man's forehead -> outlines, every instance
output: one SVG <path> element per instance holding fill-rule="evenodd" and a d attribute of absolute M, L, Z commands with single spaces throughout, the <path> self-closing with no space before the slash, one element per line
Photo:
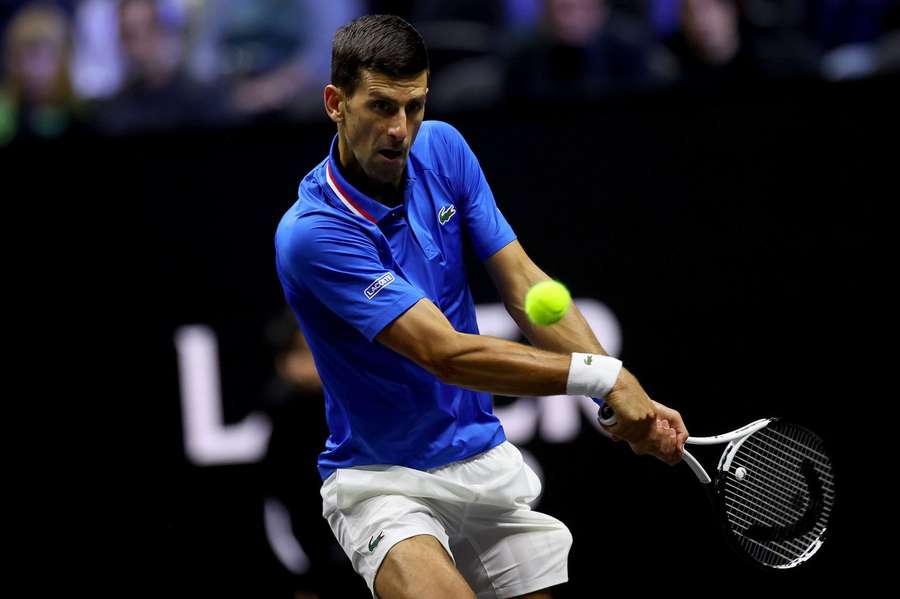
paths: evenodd
<path fill-rule="evenodd" d="M 394 78 L 378 72 L 363 70 L 361 74 L 362 81 L 360 87 L 369 95 L 377 95 L 393 97 L 405 97 L 412 98 L 427 95 L 427 70 L 416 76 L 408 78 Z"/>

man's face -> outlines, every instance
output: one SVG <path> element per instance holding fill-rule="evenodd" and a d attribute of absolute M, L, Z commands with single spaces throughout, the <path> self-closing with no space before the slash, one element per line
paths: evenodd
<path fill-rule="evenodd" d="M 401 181 L 409 152 L 423 119 L 427 92 L 427 70 L 410 79 L 394 79 L 379 73 L 363 70 L 360 82 L 350 97 L 344 99 L 344 118 L 339 129 L 347 148 L 352 155 L 341 159 L 351 158 L 370 180 L 379 184 L 398 185 Z"/>

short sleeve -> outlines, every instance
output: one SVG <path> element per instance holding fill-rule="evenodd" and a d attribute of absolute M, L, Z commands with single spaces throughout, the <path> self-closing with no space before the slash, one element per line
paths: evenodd
<path fill-rule="evenodd" d="M 371 341 L 386 326 L 426 295 L 422 290 L 408 282 L 399 274 L 383 263 L 373 240 L 360 229 L 339 219 L 322 218 L 318 219 L 300 219 L 285 237 L 277 239 L 278 273 L 306 289 L 332 311 Z"/>
<path fill-rule="evenodd" d="M 453 127 L 446 125 L 447 142 L 452 150 L 457 171 L 454 183 L 457 187 L 457 194 L 460 199 L 465 226 L 478 257 L 482 262 L 516 239 L 516 235 L 497 206 L 494 196 L 476 157 L 460 133 Z"/>

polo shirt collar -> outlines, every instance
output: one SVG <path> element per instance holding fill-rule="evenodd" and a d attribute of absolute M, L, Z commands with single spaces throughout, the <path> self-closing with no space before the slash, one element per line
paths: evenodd
<path fill-rule="evenodd" d="M 403 209 L 403 205 L 394 208 L 390 208 L 366 195 L 361 192 L 348 182 L 339 169 L 338 144 L 338 136 L 335 135 L 330 148 L 329 158 L 326 164 L 326 179 L 329 186 L 343 205 L 354 214 L 376 224 L 392 212 Z M 410 189 L 410 180 L 413 179 L 411 162 L 408 158 L 405 171 L 406 183 L 406 190 Z"/>

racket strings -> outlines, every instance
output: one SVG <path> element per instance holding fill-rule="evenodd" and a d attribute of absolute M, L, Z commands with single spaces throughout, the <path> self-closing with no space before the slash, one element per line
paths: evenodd
<path fill-rule="evenodd" d="M 831 471 L 831 462 L 827 455 L 813 447 L 813 443 L 822 443 L 808 431 L 796 431 L 798 438 L 793 438 L 777 430 L 763 429 L 766 434 L 761 435 L 757 440 L 754 436 L 754 442 L 770 449 L 773 457 L 785 459 L 789 456 L 800 456 L 823 468 L 826 473 Z"/>
<path fill-rule="evenodd" d="M 728 478 L 725 483 L 736 487 L 740 484 L 757 485 L 762 488 L 757 490 L 759 494 L 769 493 L 791 504 L 798 493 L 803 494 L 809 492 L 804 477 L 775 477 L 755 476 L 744 481 Z M 773 448 L 767 447 L 765 440 L 761 440 L 761 446 L 768 451 L 761 451 L 754 446 L 742 447 L 743 455 L 737 458 L 737 463 L 733 462 L 734 467 L 743 466 L 749 472 L 766 472 L 779 469 L 784 469 L 789 472 L 795 471 L 795 465 L 780 459 L 775 459 Z M 826 471 L 818 472 L 830 482 L 831 474 Z"/>
<path fill-rule="evenodd" d="M 762 523 L 754 524 L 752 519 L 754 514 L 748 514 L 745 501 L 740 503 L 746 508 L 737 510 L 751 519 L 739 518 L 744 522 L 744 532 L 755 526 L 757 531 L 763 530 L 762 524 L 768 525 L 768 534 L 771 545 L 776 546 L 783 550 L 792 550 L 802 553 L 806 547 L 804 543 L 784 539 L 789 535 L 783 534 L 772 534 L 774 525 L 778 524 L 781 528 L 783 533 L 792 532 L 803 519 L 803 514 L 797 511 L 800 507 L 809 509 L 808 504 L 798 503 L 790 498 L 786 504 L 783 491 L 778 494 L 782 505 L 794 512 L 792 520 L 786 523 L 784 518 L 788 517 L 782 509 L 780 513 L 781 517 L 774 517 L 771 509 L 765 512 L 773 522 L 768 522 L 757 513 L 757 518 Z M 825 530 L 823 526 L 814 526 L 809 527 L 812 532 L 818 534 Z M 747 465 L 758 469 L 760 467 L 757 460 L 749 460 Z M 764 548 L 764 544 L 757 539 L 746 539 L 758 545 Z M 785 557 L 784 552 L 772 550 L 780 557 Z M 759 504 L 755 504 L 749 508 L 751 512 Z M 771 492 L 770 488 L 763 490 Z M 810 524 L 808 517 L 806 525 Z M 753 492 L 759 492 L 758 488 Z M 794 497 L 801 497 L 799 494 Z M 792 527 L 791 522 L 795 523 Z"/>
<path fill-rule="evenodd" d="M 788 564 L 794 562 L 802 553 L 799 547 L 788 547 L 783 553 L 775 549 L 783 546 L 776 543 L 763 543 L 747 537 L 743 537 L 741 541 L 750 545 L 745 547 L 745 549 L 751 557 L 762 563 L 771 565 Z M 780 558 L 777 563 L 773 563 L 772 556 Z"/>
<path fill-rule="evenodd" d="M 831 469 L 831 464 L 830 459 L 824 452 L 817 450 L 813 445 L 822 443 L 809 431 L 796 430 L 794 434 L 800 434 L 804 438 L 793 438 L 773 428 L 770 429 L 764 429 L 769 436 L 761 436 L 760 441 L 770 441 L 781 446 L 788 450 L 807 455 L 810 459 L 819 458 L 821 466 Z"/>
<path fill-rule="evenodd" d="M 741 510 L 733 510 L 729 515 L 732 526 L 732 530 L 741 536 L 743 541 L 749 542 L 764 548 L 769 547 L 774 552 L 783 557 L 787 554 L 796 555 L 802 554 L 808 546 L 803 540 L 798 540 L 787 538 L 778 540 L 772 539 L 765 543 L 759 540 L 735 530 L 736 526 L 745 531 L 759 524 L 760 517 L 758 512 L 754 511 L 748 512 Z M 775 548 L 781 549 L 783 553 L 775 550 Z"/>
<path fill-rule="evenodd" d="M 792 539 L 790 538 L 778 540 L 772 540 L 767 543 L 745 535 L 742 535 L 745 540 L 764 547 L 778 547 L 783 549 L 786 553 L 790 553 L 796 555 L 803 552 L 808 545 L 801 540 Z M 733 513 L 729 515 L 736 520 L 740 520 L 743 525 L 745 530 L 759 523 L 755 521 L 757 514 L 747 514 L 746 517 L 741 517 L 739 510 L 738 513 Z"/>
<path fill-rule="evenodd" d="M 762 563 L 776 567 L 790 567 L 811 555 L 821 542 L 834 501 L 834 482 L 831 463 L 818 437 L 803 429 L 782 423 L 776 423 L 747 437 L 735 452 L 720 488 L 725 511 L 731 530 L 737 535 L 739 543 L 751 557 Z M 739 468 L 743 469 L 742 478 L 735 476 Z"/>
<path fill-rule="evenodd" d="M 740 495 L 740 490 L 731 484 L 731 489 L 735 491 L 734 503 L 735 507 L 735 511 L 747 515 L 752 523 L 756 519 L 763 519 L 768 518 L 768 524 L 772 524 L 780 526 L 789 526 L 802 516 L 802 511 L 793 509 L 789 512 L 779 506 L 775 506 L 751 499 L 749 501 L 746 494 Z"/>
<path fill-rule="evenodd" d="M 747 457 L 757 457 L 762 461 L 771 463 L 768 467 L 791 469 L 796 468 L 797 458 L 804 458 L 818 466 L 821 473 L 830 478 L 830 464 L 824 462 L 811 459 L 805 454 L 782 442 L 773 443 L 767 438 L 754 439 L 752 444 L 746 444 L 740 448 L 745 452 Z M 795 459 L 788 459 L 787 455 L 793 450 L 793 454 L 789 456 Z"/>
<path fill-rule="evenodd" d="M 740 467 L 750 474 L 745 476 L 744 480 L 730 477 L 725 480 L 725 484 L 729 485 L 739 493 L 744 486 L 752 488 L 752 494 L 745 494 L 746 498 L 752 500 L 756 503 L 759 498 L 773 498 L 778 500 L 774 503 L 765 503 L 774 508 L 790 507 L 798 493 L 807 493 L 807 487 L 794 480 L 789 480 L 756 474 L 761 472 L 765 472 L 773 468 L 773 464 L 764 461 L 751 456 L 747 459 L 732 463 L 732 471 Z M 735 497 L 741 497 L 740 493 Z"/>
<path fill-rule="evenodd" d="M 773 452 L 772 445 L 762 438 L 756 443 L 762 451 L 752 445 L 744 448 L 744 455 L 738 457 L 738 466 L 744 466 L 748 471 L 756 473 L 770 473 L 774 470 L 783 472 L 781 477 L 765 476 L 754 476 L 744 481 L 729 478 L 726 483 L 739 488 L 745 481 L 748 487 L 756 486 L 753 492 L 770 499 L 772 504 L 793 512 L 795 516 L 801 515 L 805 510 L 810 493 L 806 477 L 798 466 L 798 462 L 784 459 L 784 457 Z M 831 475 L 827 472 L 816 471 L 815 476 L 820 479 L 823 474 L 827 483 L 831 483 Z M 828 491 L 824 484 L 820 486 L 823 493 Z M 776 450 L 784 452 L 783 444 Z M 831 510 L 826 504 L 823 509 Z M 740 458 L 745 458 L 741 464 Z"/>
<path fill-rule="evenodd" d="M 760 510 L 758 504 L 754 505 L 741 504 L 744 509 L 740 507 L 732 507 L 729 516 L 734 531 L 742 536 L 742 540 L 753 544 L 762 550 L 768 550 L 782 558 L 789 557 L 802 554 L 806 547 L 803 539 L 798 540 L 783 534 L 770 535 L 771 538 L 757 539 L 751 532 L 759 529 L 771 531 L 779 529 L 786 530 L 790 529 L 793 524 L 787 515 L 776 516 L 770 511 Z M 766 556 L 764 552 L 756 557 L 765 561 Z"/>
<path fill-rule="evenodd" d="M 768 477 L 759 477 L 748 481 L 748 484 L 759 484 L 767 489 L 770 493 L 781 496 L 789 501 L 793 501 L 793 496 L 798 493 L 804 493 L 808 490 L 804 479 L 799 484 L 795 479 Z M 774 468 L 783 468 L 789 465 L 773 462 L 769 455 L 757 451 L 752 448 L 747 449 L 743 466 L 752 467 L 754 471 L 764 471 Z M 820 472 L 827 480 L 831 481 L 831 474 L 827 472 Z"/>
<path fill-rule="evenodd" d="M 767 488 L 770 493 L 783 495 L 789 497 L 793 494 L 806 491 L 806 487 L 802 484 L 790 479 L 770 477 L 755 477 L 751 480 L 747 480 L 748 484 L 757 483 Z M 735 465 L 755 472 L 764 471 L 774 468 L 784 468 L 784 464 L 774 464 L 763 455 L 753 455 L 752 452 L 746 455 L 742 461 Z"/>
<path fill-rule="evenodd" d="M 747 471 L 762 474 L 746 480 L 748 484 L 756 483 L 763 486 L 774 495 L 779 495 L 791 502 L 795 501 L 798 493 L 807 494 L 809 490 L 806 480 L 799 468 L 800 463 L 797 459 L 789 460 L 778 454 L 784 452 L 784 446 L 774 448 L 763 439 L 755 440 L 755 445 L 745 443 L 740 452 L 732 463 L 732 470 L 739 466 L 745 466 Z M 833 494 L 833 478 L 830 471 L 823 469 L 815 469 L 818 476 L 824 479 L 823 492 Z M 728 482 L 734 483 L 734 479 L 729 478 Z"/>
<path fill-rule="evenodd" d="M 754 439 L 754 444 L 745 443 L 741 448 L 743 455 L 738 457 L 738 461 L 742 456 L 745 461 L 755 466 L 755 470 L 765 472 L 772 471 L 797 472 L 797 460 L 786 460 L 783 454 L 791 448 L 783 443 L 771 444 L 766 438 Z M 804 478 L 800 477 L 771 477 L 761 482 L 772 484 L 772 492 L 780 491 L 788 495 L 799 492 L 806 492 L 807 488 Z M 831 483 L 831 475 L 826 464 L 822 462 L 815 463 L 822 467 L 816 470 Z"/>

